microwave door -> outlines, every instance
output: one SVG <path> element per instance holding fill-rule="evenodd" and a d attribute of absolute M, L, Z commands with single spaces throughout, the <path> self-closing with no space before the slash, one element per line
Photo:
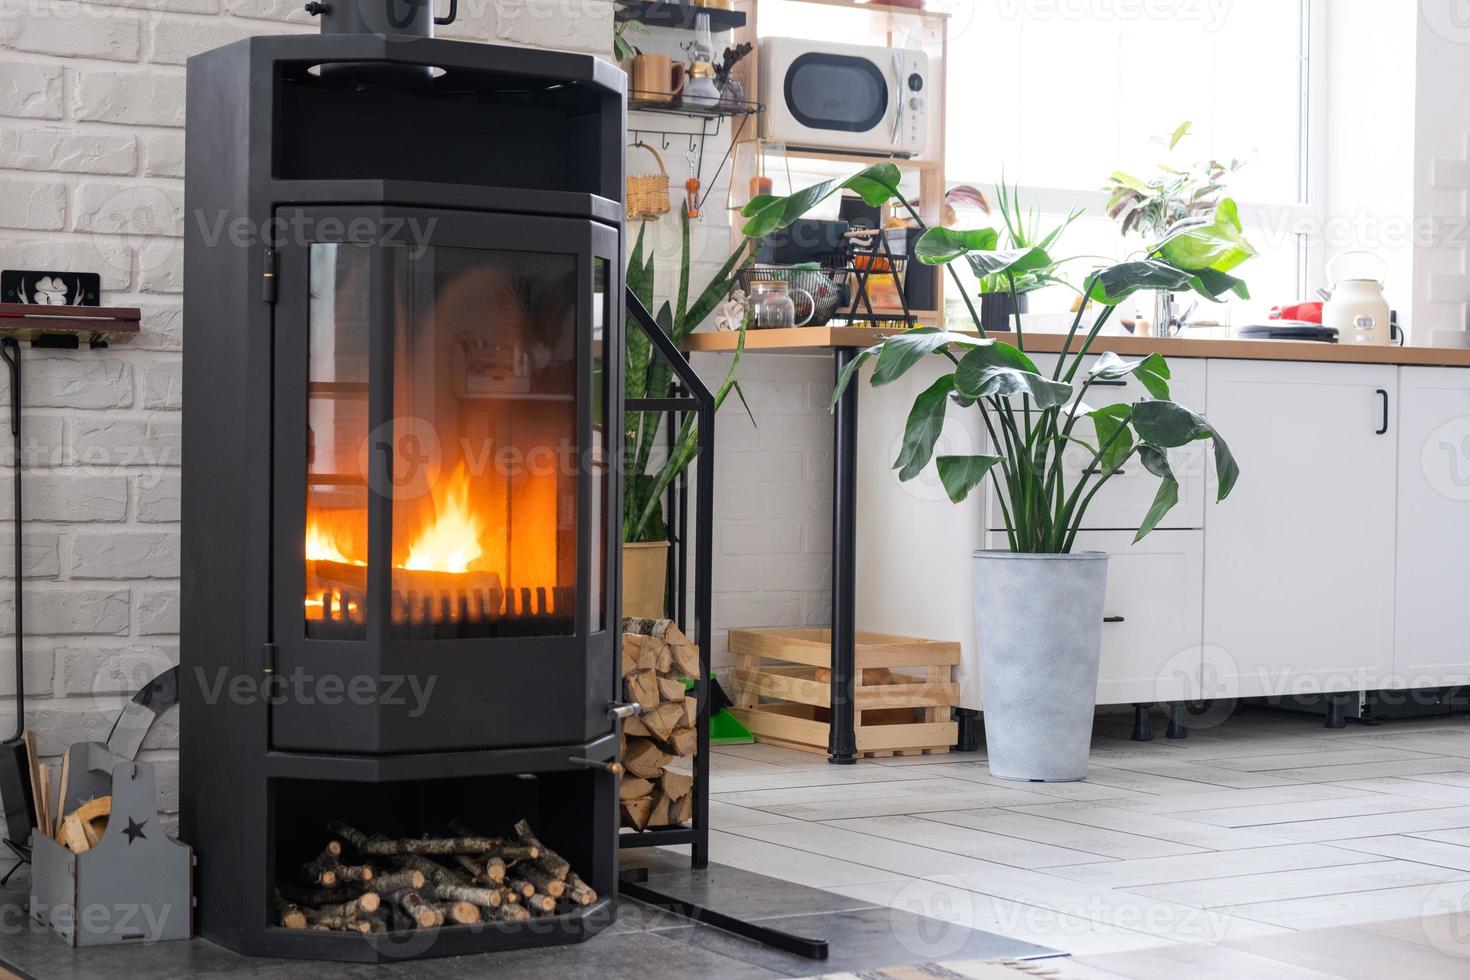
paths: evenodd
<path fill-rule="evenodd" d="M 902 54 L 894 51 L 893 58 L 894 77 L 892 91 L 895 95 L 895 108 L 893 129 L 890 135 L 890 143 L 895 146 L 899 145 L 899 138 L 902 131 L 904 112 L 903 86 L 904 82 L 904 66 Z"/>
<path fill-rule="evenodd" d="M 892 143 L 883 127 L 889 116 L 891 90 L 889 81 L 879 64 L 868 58 L 823 52 L 810 52 L 794 57 L 785 74 L 783 93 L 787 109 L 801 127 L 814 133 L 824 132 L 834 134 L 835 140 L 862 148 L 871 146 L 875 148 Z"/>

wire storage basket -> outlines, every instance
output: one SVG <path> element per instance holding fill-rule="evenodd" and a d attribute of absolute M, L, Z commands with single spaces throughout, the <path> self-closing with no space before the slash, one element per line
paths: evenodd
<path fill-rule="evenodd" d="M 822 268 L 814 264 L 791 266 L 757 263 L 739 271 L 738 278 L 740 288 L 748 294 L 754 281 L 777 280 L 788 282 L 793 290 L 793 298 L 796 304 L 796 320 L 810 326 L 823 326 L 829 322 L 847 294 L 846 284 L 848 276 L 847 270 Z"/>
<path fill-rule="evenodd" d="M 634 142 L 628 148 L 644 148 L 652 155 L 658 166 L 658 174 L 629 175 L 626 179 L 626 215 L 631 220 L 655 220 L 671 210 L 668 173 L 661 156 L 653 147 L 641 142 Z"/>

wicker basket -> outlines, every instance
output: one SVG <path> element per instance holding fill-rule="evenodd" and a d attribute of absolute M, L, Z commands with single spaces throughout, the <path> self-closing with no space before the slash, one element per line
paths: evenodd
<path fill-rule="evenodd" d="M 629 148 L 645 148 L 654 158 L 660 171 L 656 174 L 638 175 L 629 175 L 626 180 L 626 216 L 632 220 L 654 220 L 670 212 L 669 178 L 663 160 L 657 151 L 645 143 L 635 142 Z"/>

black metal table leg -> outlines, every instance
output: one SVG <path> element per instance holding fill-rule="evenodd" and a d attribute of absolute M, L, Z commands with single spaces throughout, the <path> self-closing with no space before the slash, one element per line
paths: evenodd
<path fill-rule="evenodd" d="M 834 420 L 833 563 L 831 608 L 831 642 L 829 762 L 836 764 L 853 764 L 856 760 L 854 704 L 855 656 L 856 474 L 858 379 L 854 378 L 837 401 Z M 851 348 L 838 348 L 835 352 L 835 377 L 839 379 L 859 352 Z"/>

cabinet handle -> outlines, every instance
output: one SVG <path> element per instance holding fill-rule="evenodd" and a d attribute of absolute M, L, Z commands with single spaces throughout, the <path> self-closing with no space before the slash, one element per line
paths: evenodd
<path fill-rule="evenodd" d="M 1100 475 L 1105 471 L 1097 467 L 1089 467 L 1083 471 L 1083 475 L 1090 476 Z M 1126 469 L 1121 468 L 1114 471 L 1114 475 L 1122 476 L 1127 474 Z"/>
<path fill-rule="evenodd" d="M 1092 386 L 1121 387 L 1126 387 L 1126 381 L 1122 380 L 1106 379 L 1098 379 L 1091 382 Z"/>
<path fill-rule="evenodd" d="M 1386 434 L 1389 429 L 1389 393 L 1384 389 L 1377 389 L 1377 395 L 1382 399 L 1382 418 L 1381 427 L 1376 430 L 1375 434 L 1380 435 Z"/>
<path fill-rule="evenodd" d="M 1121 616 L 1107 616 L 1102 620 L 1106 624 L 1112 624 L 1125 622 L 1125 617 Z"/>

